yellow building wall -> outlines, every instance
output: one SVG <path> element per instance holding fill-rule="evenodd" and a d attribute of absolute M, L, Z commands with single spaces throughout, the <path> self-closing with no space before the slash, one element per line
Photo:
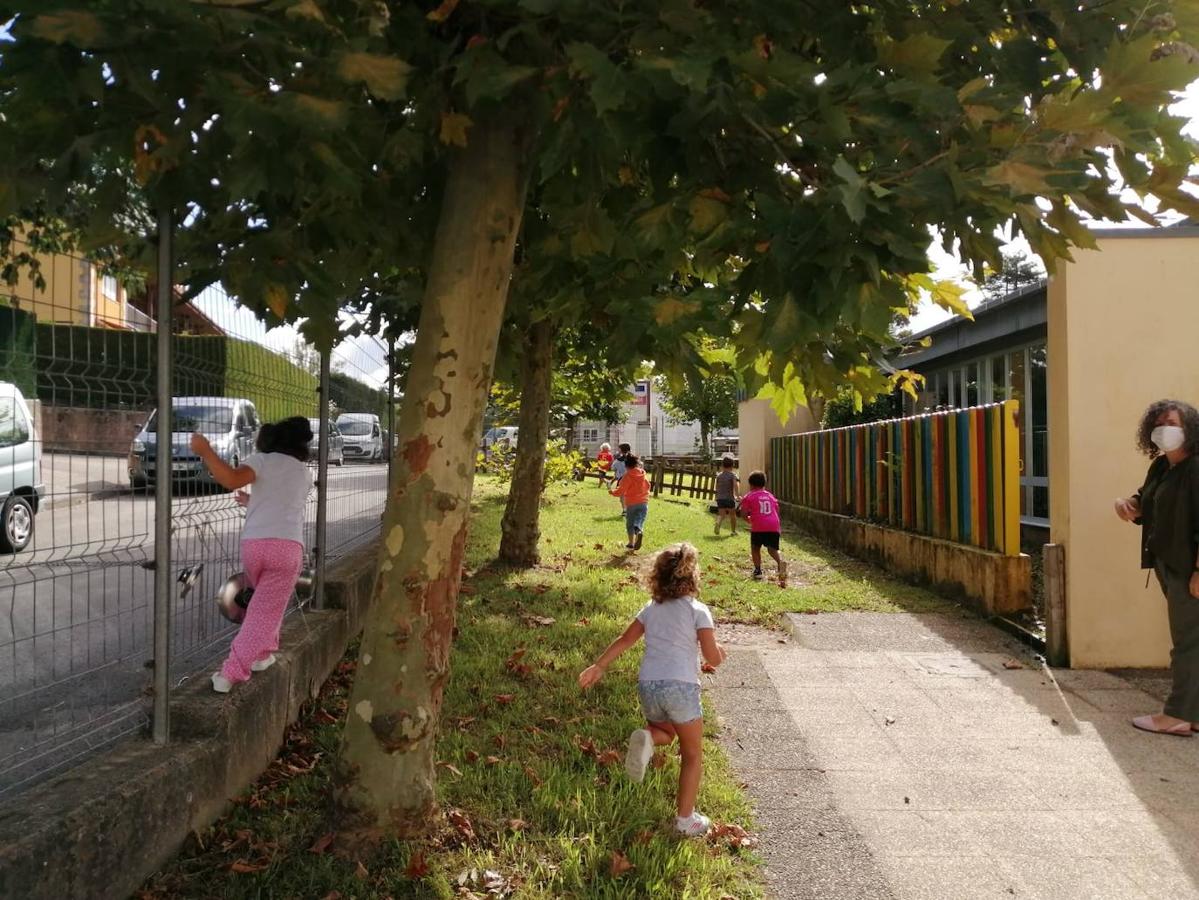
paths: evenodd
<path fill-rule="evenodd" d="M 1098 235 L 1099 251 L 1075 251 L 1076 263 L 1062 265 L 1048 287 L 1049 424 L 1051 540 L 1065 546 L 1068 639 L 1072 667 L 1159 667 L 1168 664 L 1170 646 L 1165 603 L 1154 578 L 1145 588 L 1146 573 L 1139 568 L 1139 527 L 1120 521 L 1113 512 L 1114 499 L 1130 494 L 1141 485 L 1149 461 L 1134 448 L 1134 433 L 1141 414 L 1151 401 L 1169 397 L 1199 404 L 1199 359 L 1195 351 L 1199 325 L 1199 228 L 1173 229 L 1133 235 Z"/>
<path fill-rule="evenodd" d="M 124 327 L 124 290 L 118 286 L 115 300 L 102 301 L 100 294 L 100 275 L 93 265 L 83 258 L 66 254 L 38 256 L 46 290 L 38 290 L 24 267 L 16 284 L 12 286 L 0 284 L 0 295 L 23 310 L 33 313 L 39 321 L 84 325 L 106 324 L 112 327 Z M 23 251 L 27 247 L 20 241 L 14 241 L 14 253 Z M 93 321 L 93 311 L 106 317 L 106 322 Z"/>
<path fill-rule="evenodd" d="M 739 470 L 743 479 L 750 472 L 757 470 L 766 471 L 770 438 L 815 430 L 820 426 L 807 406 L 800 406 L 785 423 L 781 422 L 767 400 L 753 399 L 739 403 L 738 441 Z"/>

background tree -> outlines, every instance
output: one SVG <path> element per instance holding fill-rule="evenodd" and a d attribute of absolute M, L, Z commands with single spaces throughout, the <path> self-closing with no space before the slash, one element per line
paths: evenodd
<path fill-rule="evenodd" d="M 1002 267 L 998 270 L 987 269 L 983 278 L 977 283 L 987 300 L 1000 299 L 1025 287 L 1041 283 L 1045 278 L 1045 271 L 1038 261 L 1019 249 L 1002 251 Z"/>
<path fill-rule="evenodd" d="M 825 401 L 820 424 L 822 428 L 835 428 L 897 418 L 903 415 L 902 394 L 898 391 L 885 392 L 863 402 L 861 396 L 856 396 L 852 387 L 846 386 Z"/>
<path fill-rule="evenodd" d="M 269 321 L 305 319 L 305 332 L 324 350 L 333 345 L 339 307 L 365 293 L 420 316 L 400 427 L 403 438 L 384 517 L 376 597 L 366 627 L 345 737 L 343 804 L 368 838 L 426 828 L 435 804 L 433 750 L 449 654 L 473 476 L 474 438 L 481 420 L 530 183 L 552 226 L 529 236 L 530 254 L 554 256 L 554 239 L 576 256 L 646 266 L 654 288 L 603 297 L 593 319 L 619 345 L 636 346 L 660 324 L 687 334 L 718 308 L 725 322 L 701 330 L 732 339 L 741 376 L 752 391 L 769 384 L 780 410 L 849 381 L 867 388 L 884 383 L 872 361 L 892 343 L 889 322 L 927 290 L 948 309 L 962 310 L 961 288 L 933 281 L 924 249 L 933 227 L 975 267 L 1000 264 L 997 228 L 1012 221 L 1049 268 L 1075 246 L 1095 246 L 1081 219 L 1149 215 L 1113 191 L 1114 182 L 1191 216 L 1199 205 L 1183 188 L 1196 151 L 1168 110 L 1173 94 L 1194 79 L 1199 17 L 1193 3 L 1042 0 L 1033 8 L 1000 0 L 935 5 L 795 0 L 718 5 L 669 0 L 608 6 L 577 0 L 486 0 L 433 7 L 354 0 L 148 4 L 138 0 L 9 0 L 0 19 L 13 22 L 0 73 L 0 216 L 60 213 L 81 194 L 80 244 L 115 248 L 146 263 L 145 222 L 128 210 L 179 212 L 181 277 L 192 291 L 218 280 Z M 379 278 L 421 270 L 412 290 L 386 293 Z M 567 301 L 565 282 L 544 300 L 549 309 Z M 582 293 L 596 286 L 600 267 L 589 266 Z M 700 367 L 683 351 L 669 368 Z"/>
<path fill-rule="evenodd" d="M 669 420 L 676 424 L 697 423 L 700 429 L 699 452 L 704 459 L 711 459 L 711 437 L 716 430 L 735 427 L 738 421 L 738 381 L 732 373 L 733 366 L 722 360 L 713 342 L 699 341 L 708 345 L 700 352 L 707 360 L 707 367 L 673 382 L 669 378 L 659 376 L 654 382 Z"/>

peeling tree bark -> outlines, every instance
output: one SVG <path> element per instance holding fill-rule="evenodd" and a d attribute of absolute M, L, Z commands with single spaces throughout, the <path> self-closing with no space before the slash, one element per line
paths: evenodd
<path fill-rule="evenodd" d="M 513 263 L 513 251 L 525 203 L 527 176 L 521 137 L 510 122 L 476 122 L 469 132 L 469 146 L 451 159 L 398 431 L 402 438 L 389 487 L 373 602 L 367 617 L 342 745 L 339 798 L 343 828 L 365 838 L 417 834 L 430 827 L 435 809 L 434 749 L 443 692 L 450 673 L 449 658 L 474 476 L 476 437 L 482 419 Z"/>
<path fill-rule="evenodd" d="M 548 441 L 553 348 L 555 329 L 550 319 L 542 319 L 530 328 L 522 359 L 521 376 L 521 400 L 519 420 L 519 436 L 512 480 L 502 523 L 502 534 L 498 557 L 504 563 L 525 568 L 535 566 L 539 561 L 539 522 L 540 502 L 545 474 L 545 458 Z"/>

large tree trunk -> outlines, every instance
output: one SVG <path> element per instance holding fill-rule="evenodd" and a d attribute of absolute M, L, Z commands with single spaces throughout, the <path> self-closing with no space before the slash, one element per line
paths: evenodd
<path fill-rule="evenodd" d="M 710 434 L 711 430 L 709 422 L 706 418 L 700 418 L 699 422 L 701 433 L 701 459 L 708 460 L 712 456 L 711 451 Z"/>
<path fill-rule="evenodd" d="M 478 122 L 470 129 L 468 146 L 451 159 L 398 431 L 405 439 L 397 452 L 383 524 L 374 599 L 367 617 L 342 745 L 340 805 L 346 829 L 363 838 L 416 834 L 431 827 L 435 804 L 434 752 L 443 691 L 450 673 L 449 659 L 475 467 L 475 443 L 483 414 L 513 265 L 513 251 L 525 203 L 527 176 L 521 137 L 510 123 Z"/>
<path fill-rule="evenodd" d="M 555 330 L 550 319 L 543 319 L 530 327 L 522 361 L 521 400 L 519 422 L 519 438 L 513 474 L 502 524 L 502 534 L 498 557 L 503 562 L 514 566 L 528 568 L 539 563 L 539 516 L 548 440 L 553 348 Z"/>

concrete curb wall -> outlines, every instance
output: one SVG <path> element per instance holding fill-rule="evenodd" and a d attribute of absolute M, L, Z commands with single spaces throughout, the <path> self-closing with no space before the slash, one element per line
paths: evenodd
<path fill-rule="evenodd" d="M 964 599 L 969 606 L 986 615 L 1008 615 L 1031 606 L 1031 561 L 1028 555 L 1007 556 L 982 549 L 886 527 L 865 521 L 793 504 L 779 502 L 783 517 L 820 539 L 864 560 L 881 565 L 894 574 L 928 584 L 938 591 Z"/>
<path fill-rule="evenodd" d="M 176 853 L 189 833 L 210 825 L 277 755 L 287 726 L 296 720 L 304 702 L 315 696 L 361 628 L 373 588 L 376 550 L 373 545 L 342 560 L 331 572 L 325 594 L 329 608 L 292 617 L 284 626 L 279 663 L 224 696 L 213 693 L 206 677 L 193 678 L 171 698 L 172 743 L 158 748 L 144 738 L 125 740 L 99 757 L 25 793 L 0 811 L 0 897 L 27 900 L 75 898 L 126 898 Z"/>

